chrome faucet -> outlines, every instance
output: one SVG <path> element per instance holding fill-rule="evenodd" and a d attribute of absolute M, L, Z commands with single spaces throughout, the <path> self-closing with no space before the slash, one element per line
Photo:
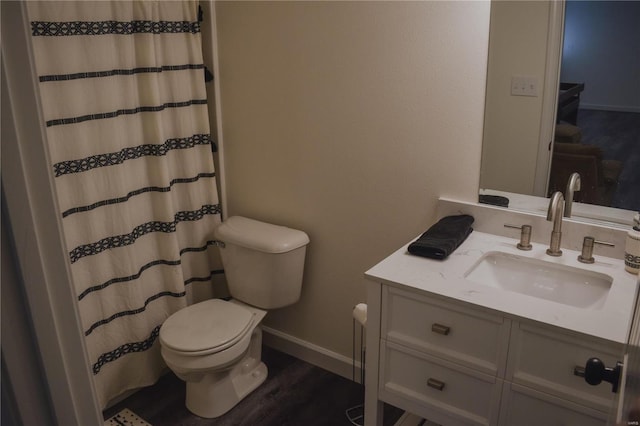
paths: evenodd
<path fill-rule="evenodd" d="M 565 198 L 564 217 L 571 217 L 572 209 L 572 205 L 575 191 L 580 191 L 581 187 L 581 181 L 580 176 L 576 171 L 570 175 L 567 185 L 565 194 L 566 194 Z"/>
<path fill-rule="evenodd" d="M 550 246 L 546 251 L 547 254 L 551 256 L 562 256 L 562 251 L 560 250 L 561 240 L 561 231 L 564 205 L 565 201 L 562 192 L 558 191 L 551 196 L 546 219 L 548 221 L 553 221 L 553 229 L 551 235 Z"/>

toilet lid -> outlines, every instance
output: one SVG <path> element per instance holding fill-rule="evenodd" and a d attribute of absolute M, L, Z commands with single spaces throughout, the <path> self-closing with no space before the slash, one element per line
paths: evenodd
<path fill-rule="evenodd" d="M 219 299 L 211 299 L 187 307 L 171 315 L 162 325 L 159 336 L 162 344 L 177 351 L 186 352 L 199 352 L 206 351 L 210 353 L 212 349 L 222 350 L 234 344 L 243 337 L 252 324 L 253 314 L 248 310 L 238 305 Z"/>

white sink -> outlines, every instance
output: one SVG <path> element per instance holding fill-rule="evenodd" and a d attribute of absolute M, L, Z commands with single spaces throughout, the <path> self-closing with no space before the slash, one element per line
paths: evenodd
<path fill-rule="evenodd" d="M 600 273 L 578 268 L 501 252 L 489 252 L 465 273 L 465 279 L 486 286 L 501 289 L 580 308 L 599 309 L 603 306 L 613 281 L 610 276 Z"/>

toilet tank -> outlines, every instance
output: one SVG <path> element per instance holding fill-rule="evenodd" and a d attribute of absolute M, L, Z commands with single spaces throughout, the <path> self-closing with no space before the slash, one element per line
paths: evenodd
<path fill-rule="evenodd" d="M 309 239 L 305 232 L 286 227 L 266 223 L 238 216 L 234 216 L 229 218 L 216 228 L 214 233 L 216 240 L 221 242 L 220 251 L 230 294 L 235 299 L 263 309 L 273 309 L 290 305 L 298 301 L 300 297 L 306 249 Z"/>

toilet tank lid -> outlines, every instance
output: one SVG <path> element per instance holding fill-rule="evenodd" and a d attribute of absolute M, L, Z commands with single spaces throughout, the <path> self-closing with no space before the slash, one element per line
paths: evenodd
<path fill-rule="evenodd" d="M 220 241 L 267 253 L 284 253 L 301 247 L 309 243 L 309 238 L 305 232 L 282 226 L 270 224 L 239 216 L 234 216 L 229 218 L 216 228 L 215 233 L 215 238 Z"/>

